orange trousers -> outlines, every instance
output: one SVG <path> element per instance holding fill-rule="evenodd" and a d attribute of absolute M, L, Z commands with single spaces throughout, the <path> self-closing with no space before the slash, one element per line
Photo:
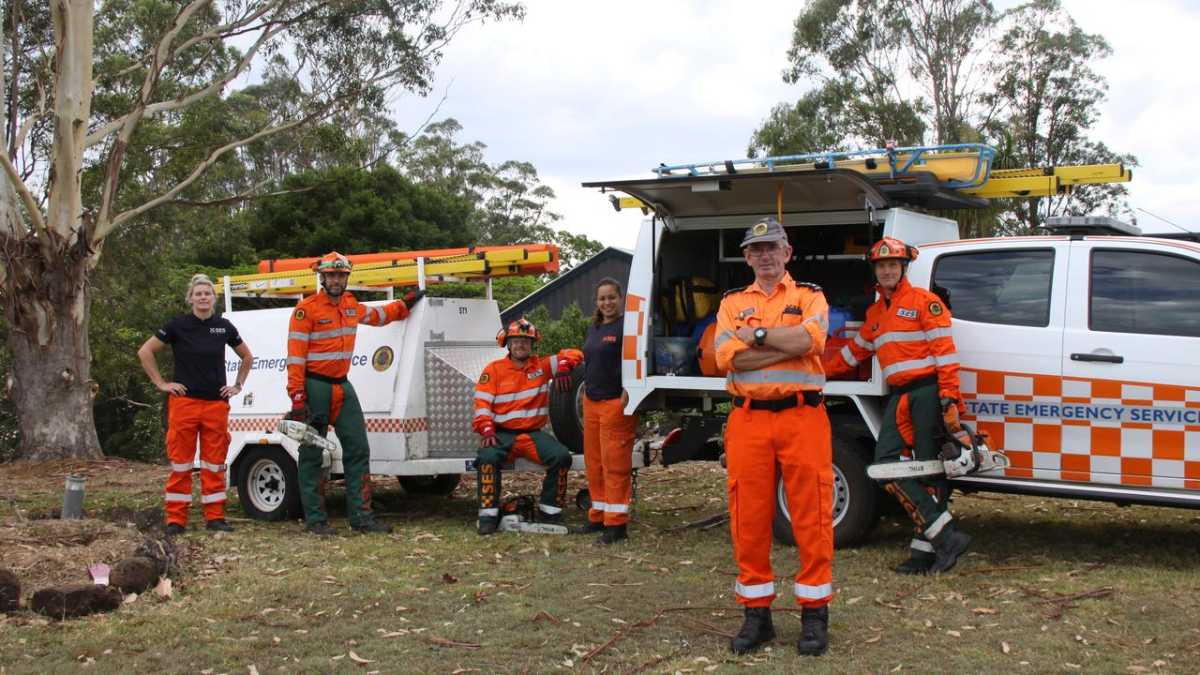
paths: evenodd
<path fill-rule="evenodd" d="M 832 519 L 833 480 L 831 434 L 830 425 L 824 406 L 800 406 L 777 412 L 734 407 L 728 418 L 725 440 L 728 475 L 727 484 L 734 554 L 739 570 L 735 588 L 737 602 L 747 607 L 769 607 L 776 594 L 770 557 L 773 540 L 772 526 L 776 505 L 777 475 L 781 472 L 801 569 L 795 574 L 793 591 L 798 604 L 807 607 L 822 607 L 832 599 L 833 524 Z"/>
<path fill-rule="evenodd" d="M 165 488 L 165 509 L 167 522 L 186 526 L 192 497 L 192 468 L 199 439 L 200 455 L 201 500 L 205 521 L 224 519 L 224 503 L 226 499 L 225 461 L 231 437 L 228 431 L 229 403 L 223 400 L 215 401 L 171 395 L 168 400 L 168 426 L 166 434 L 166 447 L 171 469 Z"/>
<path fill-rule="evenodd" d="M 620 399 L 593 401 L 585 395 L 583 406 L 584 422 L 583 426 L 586 473 L 591 501 L 588 517 L 590 522 L 614 526 L 628 523 L 632 488 L 632 453 L 638 418 L 624 414 Z"/>

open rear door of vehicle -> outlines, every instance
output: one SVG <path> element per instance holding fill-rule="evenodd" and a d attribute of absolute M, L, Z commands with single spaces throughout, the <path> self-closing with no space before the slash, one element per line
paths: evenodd
<path fill-rule="evenodd" d="M 703 176 L 671 176 L 660 178 L 587 182 L 583 186 L 624 193 L 637 198 L 654 209 L 658 214 L 675 218 L 725 216 L 752 216 L 772 213 L 825 212 L 888 208 L 889 200 L 871 180 L 854 171 L 841 169 L 744 173 Z"/>

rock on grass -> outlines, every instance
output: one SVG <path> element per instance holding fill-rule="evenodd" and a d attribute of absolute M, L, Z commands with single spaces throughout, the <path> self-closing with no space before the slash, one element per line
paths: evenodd
<path fill-rule="evenodd" d="M 51 618 L 59 620 L 83 616 L 94 613 L 113 611 L 122 605 L 123 596 L 119 589 L 110 586 L 82 585 L 69 585 L 42 589 L 34 593 L 30 601 L 30 609 Z"/>

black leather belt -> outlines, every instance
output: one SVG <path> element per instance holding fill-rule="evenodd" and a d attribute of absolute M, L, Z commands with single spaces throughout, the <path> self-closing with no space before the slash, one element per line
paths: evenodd
<path fill-rule="evenodd" d="M 802 403 L 807 406 L 816 407 L 822 404 L 823 398 L 822 392 L 817 391 L 807 391 L 776 399 L 748 399 L 736 395 L 733 399 L 734 406 L 740 408 L 746 406 L 748 401 L 748 407 L 753 410 L 762 410 L 777 412 L 796 407 Z"/>

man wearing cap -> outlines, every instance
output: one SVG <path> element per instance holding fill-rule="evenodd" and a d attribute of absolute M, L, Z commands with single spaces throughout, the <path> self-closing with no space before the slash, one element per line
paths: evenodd
<path fill-rule="evenodd" d="M 832 595 L 833 526 L 832 521 L 833 482 L 831 432 L 821 393 L 825 381 L 820 359 L 827 333 L 827 301 L 818 285 L 794 281 L 784 267 L 793 254 L 784 227 L 770 216 L 753 224 L 740 245 L 755 276 L 754 284 L 725 293 L 718 312 L 716 351 L 717 366 L 728 371 L 727 389 L 734 398 L 725 436 L 732 540 L 739 573 L 735 587 L 737 602 L 745 607 L 745 623 L 730 644 L 734 654 L 752 651 L 776 637 L 769 608 L 776 594 L 770 559 L 777 473 L 781 473 L 800 561 L 792 592 L 802 608 L 802 635 L 797 646 L 801 655 L 821 655 L 827 650 L 828 608 Z"/>
<path fill-rule="evenodd" d="M 424 291 L 410 291 L 404 298 L 381 306 L 365 306 L 346 290 L 352 267 L 351 261 L 341 253 L 331 252 L 314 264 L 322 288 L 299 302 L 291 317 L 288 336 L 287 391 L 293 406 L 285 418 L 311 424 L 323 435 L 331 424 L 340 442 L 346 490 L 347 515 L 352 530 L 370 533 L 388 533 L 391 527 L 375 521 L 371 510 L 369 470 L 370 453 L 362 410 L 353 387 L 347 378 L 354 350 L 358 324 L 381 326 L 408 317 L 411 309 L 424 295 Z M 299 447 L 298 478 L 307 532 L 322 536 L 336 534 L 325 513 L 322 477 L 322 450 L 311 444 Z"/>

